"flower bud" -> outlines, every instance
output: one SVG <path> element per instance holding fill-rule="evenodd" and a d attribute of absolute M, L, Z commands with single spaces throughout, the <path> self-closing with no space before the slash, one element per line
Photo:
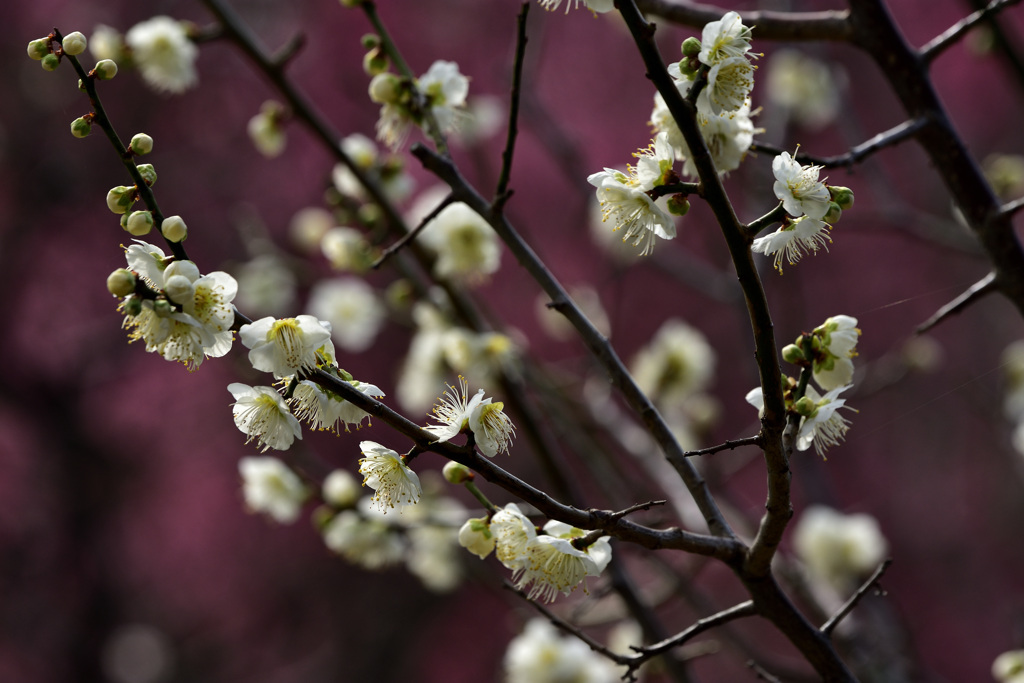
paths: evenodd
<path fill-rule="evenodd" d="M 146 235 L 150 232 L 154 224 L 154 220 L 150 211 L 133 211 L 127 218 L 123 226 L 127 232 L 137 237 Z"/>
<path fill-rule="evenodd" d="M 281 154 L 285 150 L 286 139 L 282 123 L 284 116 L 284 107 L 278 103 L 273 101 L 267 101 L 261 107 L 260 112 L 251 118 L 247 125 L 247 132 L 256 149 L 267 158 L 273 158 Z"/>
<path fill-rule="evenodd" d="M 137 155 L 145 155 L 151 153 L 153 146 L 153 140 L 149 135 L 142 133 L 138 133 L 132 137 L 130 144 L 130 150 Z"/>
<path fill-rule="evenodd" d="M 192 284 L 187 277 L 180 275 L 174 275 L 169 277 L 164 277 L 164 291 L 169 299 L 175 303 L 182 305 L 193 300 L 195 292 Z"/>
<path fill-rule="evenodd" d="M 169 317 L 173 312 L 173 308 L 170 303 L 166 298 L 159 298 L 154 301 L 153 308 L 154 312 L 160 317 Z"/>
<path fill-rule="evenodd" d="M 123 309 L 126 315 L 134 317 L 141 313 L 143 306 L 142 300 L 136 296 L 131 296 L 123 300 Z"/>
<path fill-rule="evenodd" d="M 113 295 L 119 298 L 123 298 L 132 294 L 135 290 L 136 276 L 131 271 L 122 268 L 114 271 L 107 277 L 107 289 Z"/>
<path fill-rule="evenodd" d="M 80 32 L 76 31 L 64 36 L 62 43 L 62 47 L 65 54 L 72 55 L 77 55 L 83 53 L 87 46 L 87 41 L 85 36 Z"/>
<path fill-rule="evenodd" d="M 804 396 L 794 403 L 793 409 L 800 415 L 806 417 L 812 417 L 817 411 L 817 405 L 811 398 Z"/>
<path fill-rule="evenodd" d="M 829 203 L 827 212 L 825 214 L 822 219 L 826 223 L 833 225 L 839 221 L 842 214 L 842 210 L 838 203 L 833 201 Z"/>
<path fill-rule="evenodd" d="M 688 212 L 690 208 L 690 203 L 685 195 L 677 194 L 669 197 L 667 206 L 670 213 L 677 216 L 685 216 Z"/>
<path fill-rule="evenodd" d="M 43 59 L 46 55 L 50 54 L 50 44 L 48 39 L 38 39 L 30 42 L 27 48 L 27 53 L 30 58 L 38 61 Z"/>
<path fill-rule="evenodd" d="M 161 232 L 166 239 L 172 242 L 180 242 L 185 240 L 187 236 L 187 227 L 181 216 L 171 216 L 164 219 L 161 225 Z"/>
<path fill-rule="evenodd" d="M 695 37 L 691 36 L 682 43 L 681 49 L 683 56 L 690 58 L 696 58 L 699 54 L 701 50 L 701 41 Z"/>
<path fill-rule="evenodd" d="M 833 201 L 843 210 L 847 210 L 851 209 L 854 203 L 854 192 L 848 188 L 840 186 L 828 186 Z"/>
<path fill-rule="evenodd" d="M 95 76 L 101 80 L 110 80 L 116 76 L 118 69 L 117 65 L 113 60 L 107 59 L 98 61 L 93 70 Z"/>
<path fill-rule="evenodd" d="M 374 47 L 365 54 L 363 60 L 363 68 L 365 73 L 371 76 L 375 76 L 384 72 L 389 68 L 389 60 L 379 47 Z"/>
<path fill-rule="evenodd" d="M 378 35 L 370 33 L 371 34 L 366 34 L 361 37 L 361 44 L 364 49 L 370 50 L 380 45 L 381 41 Z"/>
<path fill-rule="evenodd" d="M 55 71 L 59 65 L 59 58 L 54 54 L 50 53 L 41 58 L 41 67 L 46 71 Z"/>
<path fill-rule="evenodd" d="M 473 518 L 466 521 L 460 529 L 458 535 L 459 544 L 482 559 L 486 558 L 493 550 L 495 546 L 495 536 L 490 532 L 487 518 Z"/>
<path fill-rule="evenodd" d="M 454 461 L 450 461 L 442 468 L 442 473 L 447 482 L 454 484 L 459 484 L 474 480 L 474 473 L 467 467 Z"/>
<path fill-rule="evenodd" d="M 106 199 L 108 208 L 115 214 L 124 214 L 134 203 L 137 189 L 133 186 L 118 186 L 109 191 Z"/>
<path fill-rule="evenodd" d="M 174 260 L 167 265 L 164 271 L 164 279 L 175 276 L 183 276 L 192 284 L 201 277 L 200 271 L 195 263 L 189 260 Z"/>
<path fill-rule="evenodd" d="M 361 486 L 349 472 L 340 469 L 332 471 L 325 479 L 322 488 L 322 497 L 327 504 L 335 508 L 350 508 L 356 504 L 361 494 Z"/>
<path fill-rule="evenodd" d="M 399 78 L 395 75 L 391 73 L 386 72 L 375 75 L 372 79 L 369 85 L 369 94 L 371 101 L 380 104 L 393 104 L 398 102 L 400 98 L 402 89 Z"/>
<path fill-rule="evenodd" d="M 700 63 L 694 59 L 684 58 L 678 64 L 681 75 L 691 80 L 694 80 L 699 70 Z"/>
<path fill-rule="evenodd" d="M 74 120 L 71 125 L 71 131 L 73 136 L 77 138 L 83 138 L 88 136 L 91 132 L 92 122 L 91 118 L 81 117 Z"/>
<path fill-rule="evenodd" d="M 805 355 L 800 347 L 794 344 L 786 345 L 782 350 L 782 358 L 788 363 L 799 365 L 805 364 L 806 360 Z"/>
<path fill-rule="evenodd" d="M 147 186 L 153 186 L 157 180 L 157 175 L 154 166 L 151 164 L 137 164 L 137 169 L 145 182 Z"/>

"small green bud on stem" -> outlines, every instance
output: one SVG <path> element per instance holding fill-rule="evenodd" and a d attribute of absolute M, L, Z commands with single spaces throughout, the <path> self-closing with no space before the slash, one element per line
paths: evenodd
<path fill-rule="evenodd" d="M 52 72 L 58 68 L 60 61 L 57 55 L 50 53 L 41 58 L 41 65 L 44 70 Z"/>
<path fill-rule="evenodd" d="M 87 115 L 76 119 L 71 124 L 71 132 L 74 137 L 79 138 L 85 138 L 91 133 L 92 123 L 92 115 Z"/>
<path fill-rule="evenodd" d="M 682 43 L 681 50 L 684 56 L 692 59 L 697 57 L 701 50 L 701 41 L 695 37 L 691 36 Z"/>
<path fill-rule="evenodd" d="M 474 480 L 475 474 L 465 466 L 455 461 L 450 461 L 442 468 L 442 474 L 449 483 L 456 484 L 460 484 Z"/>
<path fill-rule="evenodd" d="M 161 225 L 161 232 L 166 239 L 172 242 L 180 242 L 185 240 L 187 236 L 187 226 L 181 217 L 176 215 L 165 218 Z"/>
<path fill-rule="evenodd" d="M 153 140 L 149 135 L 142 133 L 138 133 L 132 137 L 130 144 L 130 150 L 137 155 L 145 155 L 150 153 L 153 148 Z"/>
<path fill-rule="evenodd" d="M 137 169 L 145 182 L 147 186 L 153 186 L 157 180 L 157 175 L 154 166 L 151 164 L 137 164 Z"/>
<path fill-rule="evenodd" d="M 119 298 L 123 298 L 130 295 L 134 292 L 136 283 L 136 276 L 131 271 L 122 268 L 114 271 L 107 277 L 107 289 L 113 295 Z"/>
<path fill-rule="evenodd" d="M 152 230 L 154 223 L 153 215 L 148 211 L 135 211 L 130 214 L 127 219 L 124 226 L 126 231 L 136 237 L 146 235 Z"/>
<path fill-rule="evenodd" d="M 118 69 L 117 64 L 112 60 L 109 59 L 99 60 L 95 66 L 92 73 L 100 80 L 111 80 L 116 76 Z"/>
<path fill-rule="evenodd" d="M 50 39 L 42 38 L 29 42 L 27 49 L 27 53 L 30 58 L 37 61 L 41 60 L 50 54 Z"/>
<path fill-rule="evenodd" d="M 844 211 L 852 208 L 854 203 L 854 195 L 853 191 L 846 187 L 838 186 L 828 186 L 829 191 L 833 201 Z"/>
<path fill-rule="evenodd" d="M 690 209 L 690 204 L 686 196 L 681 194 L 677 194 L 669 197 L 667 206 L 670 213 L 677 216 L 685 216 Z"/>

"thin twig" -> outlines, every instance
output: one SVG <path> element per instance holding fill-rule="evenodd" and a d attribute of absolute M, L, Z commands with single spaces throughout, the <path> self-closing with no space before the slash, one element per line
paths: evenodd
<path fill-rule="evenodd" d="M 839 609 L 820 629 L 824 635 L 829 636 L 839 623 L 850 613 L 869 591 L 880 579 L 887 569 L 892 563 L 892 559 L 890 558 L 885 560 L 880 564 L 869 578 Z"/>
<path fill-rule="evenodd" d="M 758 615 L 758 610 L 751 599 L 709 616 L 699 619 L 686 629 L 671 637 L 660 642 L 639 648 L 634 648 L 638 653 L 639 664 L 678 646 L 708 630 L 737 619 Z"/>
<path fill-rule="evenodd" d="M 847 153 L 829 157 L 818 157 L 799 152 L 793 157 L 799 162 L 812 164 L 828 168 L 850 168 L 876 152 L 891 146 L 894 146 L 917 134 L 928 122 L 927 117 L 919 117 L 904 122 L 890 129 L 880 133 L 852 148 Z M 751 146 L 751 150 L 765 152 L 771 154 L 779 154 L 786 151 L 776 146 L 761 142 L 754 142 Z"/>
<path fill-rule="evenodd" d="M 301 33 L 294 36 L 272 56 L 271 61 L 276 69 L 284 69 L 299 53 L 306 43 L 306 35 Z"/>
<path fill-rule="evenodd" d="M 943 306 L 926 321 L 919 325 L 915 330 L 915 334 L 921 334 L 929 330 L 948 317 L 961 312 L 975 302 L 998 290 L 996 283 L 996 272 L 991 272 L 980 280 L 972 285 L 957 297 Z"/>
<path fill-rule="evenodd" d="M 780 679 L 770 673 L 754 660 L 747 660 L 747 666 L 754 672 L 758 679 L 766 681 L 769 683 L 783 683 Z"/>
<path fill-rule="evenodd" d="M 978 23 L 985 20 L 1006 8 L 1017 4 L 1021 0 L 993 0 L 986 7 L 971 14 L 955 24 L 941 34 L 937 36 L 919 49 L 920 58 L 928 65 L 939 55 L 954 44 L 960 38 Z"/>
<path fill-rule="evenodd" d="M 763 216 L 743 226 L 743 229 L 748 238 L 753 239 L 760 232 L 774 223 L 781 221 L 788 215 L 781 202 L 775 208 Z"/>
<path fill-rule="evenodd" d="M 686 451 L 684 456 L 691 457 L 712 454 L 725 450 L 729 450 L 748 445 L 756 445 L 760 446 L 762 439 L 761 434 L 756 436 L 748 437 L 734 440 L 730 440 L 718 445 L 696 450 Z"/>
<path fill-rule="evenodd" d="M 426 216 L 420 221 L 418 225 L 411 230 L 405 233 L 402 237 L 389 247 L 383 250 L 381 254 L 378 258 L 371 266 L 372 269 L 377 269 L 388 259 L 416 237 L 433 220 L 447 207 L 453 202 L 453 197 L 450 193 L 445 199 Z"/>
<path fill-rule="evenodd" d="M 493 204 L 497 211 L 501 211 L 505 203 L 510 196 L 508 189 L 515 146 L 518 129 L 518 119 L 520 96 L 522 88 L 522 71 L 525 58 L 525 48 L 528 40 L 526 32 L 526 21 L 530 6 L 530 2 L 524 2 L 517 18 L 517 38 L 513 68 L 513 77 L 511 89 L 506 144 L 502 154 L 502 163 Z"/>

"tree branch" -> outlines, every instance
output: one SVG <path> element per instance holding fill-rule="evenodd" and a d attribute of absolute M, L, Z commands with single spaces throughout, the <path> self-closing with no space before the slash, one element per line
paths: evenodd
<path fill-rule="evenodd" d="M 518 128 L 518 117 L 520 97 L 522 86 L 522 70 L 525 59 L 525 48 L 528 41 L 526 33 L 526 21 L 530 6 L 530 2 L 524 2 L 517 18 L 517 38 L 513 69 L 513 77 L 511 89 L 506 143 L 502 156 L 502 164 L 493 203 L 496 209 L 500 211 L 509 197 L 508 188 Z"/>
<path fill-rule="evenodd" d="M 926 321 L 918 326 L 915 330 L 915 334 L 921 334 L 929 330 L 948 317 L 961 312 L 975 302 L 996 291 L 996 274 L 991 272 L 970 287 L 953 300 L 942 307 Z"/>
<path fill-rule="evenodd" d="M 790 41 L 817 41 L 821 40 L 846 41 L 851 40 L 851 32 L 848 20 L 848 10 L 831 10 L 818 12 L 747 11 L 742 13 L 744 24 L 755 27 L 754 37 L 760 39 Z M 662 0 L 638 0 L 636 5 L 643 12 L 661 17 L 672 23 L 701 28 L 708 22 L 720 20 L 727 10 L 716 6 L 694 2 Z"/>
<path fill-rule="evenodd" d="M 852 148 L 847 153 L 829 157 L 815 157 L 799 151 L 794 157 L 797 161 L 821 166 L 825 168 L 834 168 L 841 167 L 850 168 L 880 150 L 898 144 L 915 135 L 928 123 L 928 118 L 920 117 L 902 123 L 886 131 L 881 132 L 868 140 Z M 779 154 L 784 151 L 776 146 L 760 142 L 753 142 L 751 150 L 766 152 L 772 154 Z"/>
<path fill-rule="evenodd" d="M 691 457 L 712 454 L 725 450 L 729 450 L 748 445 L 761 445 L 761 435 L 733 440 L 729 440 L 721 444 L 715 446 L 685 452 L 686 457 Z"/>
<path fill-rule="evenodd" d="M 838 625 L 856 606 L 867 593 L 880 579 L 887 569 L 892 563 L 892 559 L 890 558 L 883 561 L 864 584 L 853 594 L 821 628 L 821 632 L 827 636 L 831 636 L 832 632 Z"/>
<path fill-rule="evenodd" d="M 993 0 L 986 7 L 971 14 L 955 24 L 920 48 L 919 53 L 925 64 L 929 64 L 943 52 L 954 44 L 964 35 L 977 24 L 994 16 L 1002 10 L 1019 3 L 1021 0 Z"/>

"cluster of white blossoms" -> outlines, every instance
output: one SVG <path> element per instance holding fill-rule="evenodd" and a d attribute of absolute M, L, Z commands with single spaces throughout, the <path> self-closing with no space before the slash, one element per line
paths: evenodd
<path fill-rule="evenodd" d="M 536 526 L 522 513 L 516 504 L 510 503 L 487 518 L 469 519 L 459 531 L 459 544 L 483 559 L 493 551 L 500 562 L 511 571 L 519 589 L 529 588 L 529 598 L 552 602 L 559 592 L 567 596 L 582 584 L 586 593 L 586 577 L 599 577 L 611 560 L 611 547 L 605 535 L 582 548 L 577 547 L 573 541 L 587 536 L 588 532 L 555 520 L 550 520 L 539 534 Z"/>
<path fill-rule="evenodd" d="M 507 683 L 614 683 L 620 679 L 620 674 L 609 660 L 594 652 L 580 639 L 570 636 L 564 636 L 547 620 L 537 618 L 529 621 L 522 632 L 511 641 L 505 654 L 503 665 L 505 670 Z"/>
<path fill-rule="evenodd" d="M 117 309 L 126 315 L 122 326 L 128 330 L 130 341 L 143 340 L 148 352 L 157 352 L 166 359 L 184 363 L 190 371 L 196 369 L 206 357 L 221 357 L 230 350 L 233 339 L 234 308 L 232 302 L 237 292 L 237 283 L 229 274 L 219 271 L 202 276 L 194 262 L 174 260 L 156 246 L 137 240 L 125 250 L 128 268 L 114 271 L 108 279 L 108 291 L 122 299 Z"/>
<path fill-rule="evenodd" d="M 772 189 L 789 217 L 777 231 L 754 240 L 751 248 L 754 252 L 774 256 L 774 266 L 781 274 L 783 258 L 791 265 L 799 261 L 804 254 L 816 252 L 832 241 L 829 232 L 833 224 L 839 220 L 843 211 L 852 207 L 854 199 L 853 193 L 847 188 L 827 185 L 819 179 L 820 166 L 802 165 L 785 151 L 773 160 L 773 173 L 776 179 Z"/>
<path fill-rule="evenodd" d="M 460 375 L 458 388 L 448 384 L 448 389 L 435 405 L 432 417 L 438 424 L 427 426 L 425 430 L 433 435 L 437 442 L 446 442 L 463 432 L 468 431 L 473 435 L 475 445 L 486 456 L 493 457 L 499 452 L 507 452 L 516 431 L 508 415 L 503 410 L 503 402 L 492 402 L 492 398 L 484 398 L 484 390 L 480 389 L 471 399 L 468 395 L 468 382 Z"/>
<path fill-rule="evenodd" d="M 849 409 L 840 395 L 852 387 L 853 371 L 852 357 L 856 356 L 856 346 L 860 334 L 856 318 L 844 315 L 830 317 L 808 335 L 802 335 L 783 349 L 782 356 L 786 361 L 812 370 L 812 378 L 826 394 L 822 395 L 813 385 L 807 384 L 803 397 L 795 398 L 792 393 L 798 382 L 791 378 L 784 378 L 784 394 L 788 409 L 802 416 L 796 442 L 797 450 L 807 450 L 813 445 L 818 453 L 823 456 L 829 447 L 838 445 L 845 437 L 850 425 L 849 421 L 837 411 L 843 408 Z M 755 388 L 746 395 L 746 401 L 763 413 L 764 400 L 761 388 Z"/>
<path fill-rule="evenodd" d="M 794 550 L 806 566 L 809 573 L 815 578 L 823 580 L 838 589 L 849 589 L 877 568 L 888 552 L 888 545 L 875 518 L 866 514 L 845 515 L 829 507 L 815 505 L 805 510 L 796 525 L 793 535 Z"/>
<path fill-rule="evenodd" d="M 97 60 L 109 60 L 115 63 L 133 65 L 139 69 L 144 81 L 156 91 L 179 94 L 198 83 L 195 62 L 198 56 L 198 48 L 189 36 L 189 24 L 166 16 L 156 16 L 134 26 L 122 37 L 118 31 L 108 26 L 97 26 L 89 42 L 90 50 Z"/>
<path fill-rule="evenodd" d="M 421 107 L 428 111 L 442 132 L 449 132 L 457 129 L 460 117 L 465 115 L 464 109 L 469 89 L 469 79 L 460 72 L 457 63 L 439 60 L 431 65 L 427 72 L 411 83 L 390 72 L 376 73 L 369 86 L 369 96 L 373 102 L 382 105 L 377 125 L 377 138 L 393 150 L 402 146 L 413 124 L 420 126 L 424 124 L 424 112 Z"/>
<path fill-rule="evenodd" d="M 295 522 L 299 517 L 303 503 L 309 498 L 310 492 L 300 477 L 279 459 L 268 456 L 260 457 L 244 457 L 239 462 L 238 467 L 243 483 L 243 494 L 246 506 L 251 512 L 264 514 L 280 524 L 290 524 Z"/>

